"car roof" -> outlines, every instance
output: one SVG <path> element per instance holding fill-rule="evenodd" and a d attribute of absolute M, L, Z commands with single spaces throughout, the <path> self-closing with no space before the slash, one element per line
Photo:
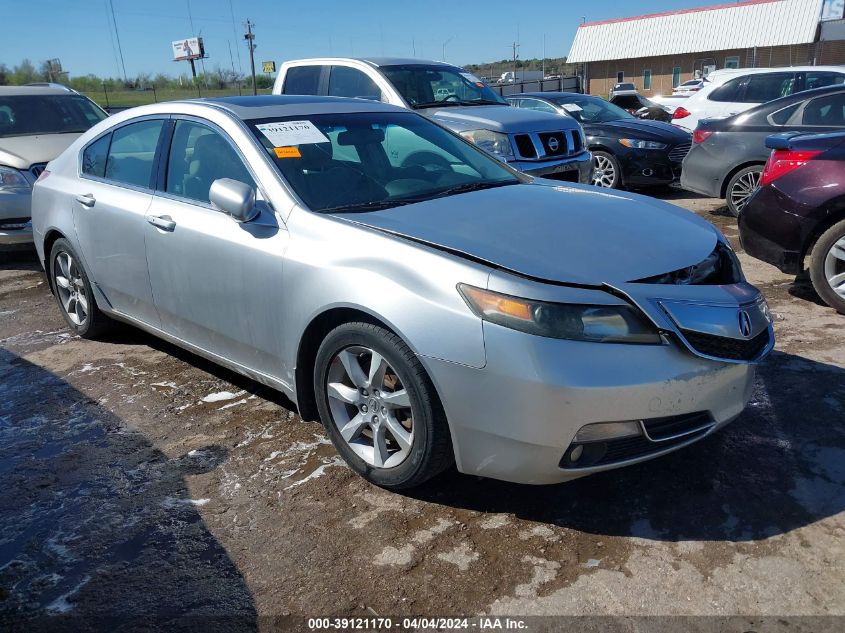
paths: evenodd
<path fill-rule="evenodd" d="M 20 96 L 43 95 L 52 95 L 77 96 L 74 91 L 63 88 L 58 88 L 43 86 L 0 86 L 0 96 Z"/>
<path fill-rule="evenodd" d="M 593 95 L 586 95 L 581 93 L 567 92 L 525 92 L 508 95 L 504 98 L 515 97 L 531 97 L 540 98 L 563 97 L 593 97 Z M 600 98 L 599 96 L 594 98 Z"/>
<path fill-rule="evenodd" d="M 335 97 L 295 95 L 262 95 L 256 96 L 222 97 L 186 100 L 180 102 L 210 105 L 224 109 L 241 119 L 254 119 L 278 116 L 282 117 L 328 113 L 377 112 L 397 112 L 408 113 L 407 109 L 372 100 Z"/>
<path fill-rule="evenodd" d="M 307 58 L 292 60 L 288 60 L 285 64 L 328 64 L 335 62 L 351 61 L 365 63 L 375 67 L 397 65 L 431 65 L 455 68 L 455 65 L 437 61 L 424 59 L 395 57 L 337 57 L 315 58 Z"/>

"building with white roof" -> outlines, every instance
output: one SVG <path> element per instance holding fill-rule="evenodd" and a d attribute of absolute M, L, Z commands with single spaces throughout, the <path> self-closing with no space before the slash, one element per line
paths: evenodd
<path fill-rule="evenodd" d="M 668 94 L 681 83 L 707 74 L 712 70 L 726 68 L 845 64 L 845 26 L 843 0 L 745 0 L 740 2 L 586 23 L 580 25 L 566 61 L 581 65 L 588 92 L 607 96 L 614 83 L 631 82 L 645 95 Z"/>

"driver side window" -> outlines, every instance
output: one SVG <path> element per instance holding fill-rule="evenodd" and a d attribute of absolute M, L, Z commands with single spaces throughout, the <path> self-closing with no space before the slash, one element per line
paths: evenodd
<path fill-rule="evenodd" d="M 208 126 L 187 120 L 177 120 L 168 162 L 165 192 L 202 203 L 209 203 L 209 191 L 212 183 L 219 178 L 229 178 L 243 182 L 255 188 L 256 184 L 240 157 L 227 140 L 220 133 Z"/>

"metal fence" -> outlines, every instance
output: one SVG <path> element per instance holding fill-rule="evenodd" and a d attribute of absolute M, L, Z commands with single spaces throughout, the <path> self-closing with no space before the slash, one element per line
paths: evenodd
<path fill-rule="evenodd" d="M 501 96 L 505 96 L 525 92 L 582 92 L 580 77 L 576 76 L 568 76 L 555 79 L 550 79 L 527 81 L 495 85 L 489 87 Z"/>

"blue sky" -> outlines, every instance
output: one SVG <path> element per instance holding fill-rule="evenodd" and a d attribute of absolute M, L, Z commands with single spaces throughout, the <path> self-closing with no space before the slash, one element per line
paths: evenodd
<path fill-rule="evenodd" d="M 201 33 L 209 57 L 204 64 L 209 71 L 216 65 L 249 69 L 248 53 L 242 38 L 244 21 L 248 18 L 256 24 L 256 62 L 314 56 L 395 55 L 441 59 L 445 42 L 446 60 L 458 64 L 488 61 L 510 57 L 512 41 L 520 40 L 520 58 L 542 57 L 544 33 L 548 58 L 566 55 L 582 16 L 590 21 L 713 4 L 716 0 L 641 0 L 637 2 L 550 0 L 230 0 L 213 0 L 112 0 L 127 74 L 131 78 L 142 72 L 178 75 L 190 71 L 187 62 L 171 62 L 170 41 Z M 0 0 L 0 62 L 13 66 L 26 57 L 36 63 L 57 56 L 71 75 L 95 74 L 114 77 L 122 75 L 107 0 Z"/>

